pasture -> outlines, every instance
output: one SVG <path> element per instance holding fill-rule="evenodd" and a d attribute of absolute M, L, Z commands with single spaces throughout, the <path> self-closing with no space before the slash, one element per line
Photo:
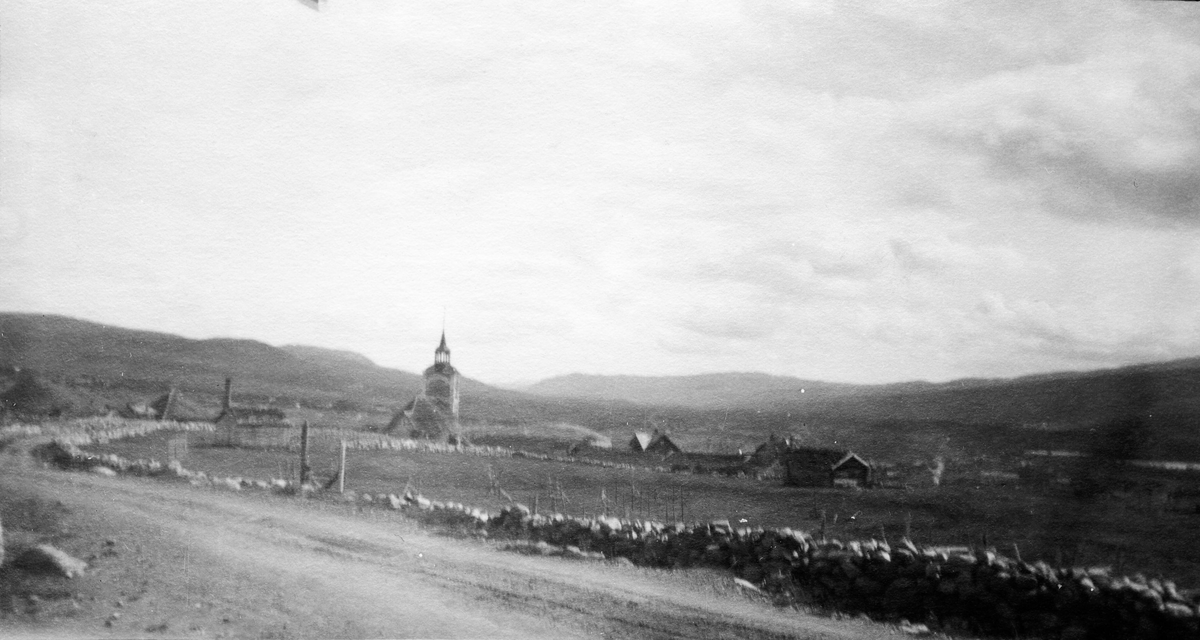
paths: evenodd
<path fill-rule="evenodd" d="M 1011 555 L 1015 546 L 1025 560 L 1041 559 L 1060 565 L 1109 565 L 1118 571 L 1176 580 L 1183 586 L 1200 586 L 1200 547 L 1193 542 L 1200 515 L 1159 510 L 1136 496 L 1120 497 L 1104 494 L 1080 499 L 1064 489 L 960 485 L 906 489 L 863 490 L 786 487 L 775 481 L 624 469 L 514 457 L 484 457 L 460 453 L 349 451 L 345 487 L 360 493 L 401 493 L 406 484 L 430 499 L 459 502 L 495 511 L 512 501 L 577 515 L 607 514 L 663 521 L 706 521 L 727 518 L 734 526 L 795 527 L 843 539 L 884 537 L 893 542 L 907 533 L 917 543 L 947 545 L 989 544 Z M 287 477 L 297 469 L 297 452 L 267 444 L 231 448 L 212 445 L 213 434 L 188 434 L 190 444 L 183 466 L 214 475 L 254 478 Z M 167 460 L 168 441 L 183 434 L 163 432 L 86 448 L 125 457 Z M 317 481 L 335 476 L 340 447 L 336 437 L 315 429 L 309 459 Z"/>

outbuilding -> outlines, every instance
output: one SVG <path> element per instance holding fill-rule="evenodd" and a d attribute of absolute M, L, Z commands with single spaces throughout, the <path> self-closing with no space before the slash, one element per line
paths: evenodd
<path fill-rule="evenodd" d="M 666 435 L 655 430 L 653 433 L 635 432 L 630 442 L 630 447 L 633 452 L 654 454 L 666 457 L 675 454 L 681 454 L 682 450 Z"/>

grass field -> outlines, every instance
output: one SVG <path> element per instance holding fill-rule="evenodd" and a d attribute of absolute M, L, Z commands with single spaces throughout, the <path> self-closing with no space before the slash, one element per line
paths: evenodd
<path fill-rule="evenodd" d="M 510 502 L 497 488 L 518 502 L 573 514 L 597 514 L 606 511 L 614 515 L 661 520 L 704 521 L 727 518 L 736 526 L 794 527 L 816 532 L 824 525 L 827 535 L 847 539 L 885 536 L 894 541 L 907 532 L 919 543 L 953 545 L 988 543 L 1011 555 L 1015 543 L 1024 559 L 1043 559 L 1054 564 L 1109 565 L 1120 571 L 1176 580 L 1183 586 L 1200 586 L 1200 546 L 1193 544 L 1200 515 L 1155 510 L 1138 498 L 1076 498 L 1064 490 L 960 485 L 903 490 L 852 490 L 785 487 L 774 481 L 608 468 L 578 464 L 457 454 L 351 450 L 348 455 L 346 486 L 358 492 L 399 493 L 408 482 L 427 497 L 497 510 Z M 190 434 L 192 442 L 183 466 L 213 475 L 261 478 L 286 476 L 296 465 L 296 453 L 280 449 L 215 447 L 204 444 L 210 434 Z M 180 434 L 162 433 L 87 448 L 92 451 L 136 458 L 167 459 L 167 440 Z M 309 460 L 318 478 L 331 478 L 337 471 L 338 443 L 317 433 Z"/>

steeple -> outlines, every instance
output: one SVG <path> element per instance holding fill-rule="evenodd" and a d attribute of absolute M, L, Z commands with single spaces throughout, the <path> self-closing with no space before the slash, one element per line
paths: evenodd
<path fill-rule="evenodd" d="M 451 352 L 447 345 L 445 334 L 444 330 L 443 330 L 440 343 L 435 352 L 435 364 L 449 364 Z"/>

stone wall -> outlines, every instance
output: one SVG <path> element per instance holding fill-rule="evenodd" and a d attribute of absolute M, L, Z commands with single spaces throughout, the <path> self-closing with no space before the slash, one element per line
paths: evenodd
<path fill-rule="evenodd" d="M 1010 637 L 1035 637 L 1068 640 L 1099 639 L 1166 639 L 1200 638 L 1200 591 L 1181 591 L 1172 582 L 1112 575 L 1108 569 L 1052 567 L 1042 562 L 1030 563 L 1000 555 L 991 549 L 920 547 L 905 539 L 892 545 L 880 540 L 848 541 L 818 539 L 806 532 L 791 529 L 735 528 L 727 521 L 686 524 L 532 513 L 525 505 L 512 505 L 493 515 L 471 506 L 430 500 L 418 495 L 347 493 L 336 498 L 409 512 L 425 522 L 470 529 L 485 537 L 529 541 L 574 557 L 625 558 L 637 565 L 663 568 L 698 566 L 721 567 L 769 592 L 784 593 L 833 609 L 881 618 L 921 621 L 944 630 Z M 178 462 L 128 461 L 113 455 L 94 456 L 67 441 L 48 444 L 43 453 L 64 467 L 89 469 L 100 465 L 126 474 L 171 476 L 230 490 L 257 488 L 287 493 L 312 494 L 312 486 L 299 487 L 282 479 L 253 481 L 240 478 L 213 478 L 183 469 Z"/>

